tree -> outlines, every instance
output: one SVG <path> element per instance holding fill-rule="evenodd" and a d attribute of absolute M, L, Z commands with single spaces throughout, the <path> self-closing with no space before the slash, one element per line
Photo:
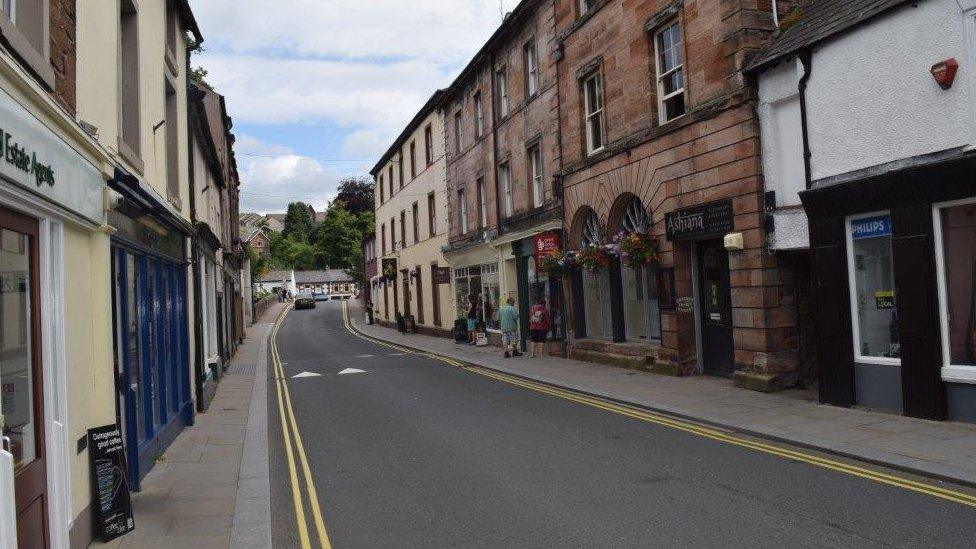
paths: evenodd
<path fill-rule="evenodd" d="M 313 232 L 315 228 L 315 223 L 311 216 L 309 205 L 301 202 L 294 202 L 289 204 L 283 225 L 282 236 L 293 241 L 306 244 L 310 243 Z"/>
<path fill-rule="evenodd" d="M 343 202 L 347 210 L 351 213 L 357 215 L 374 211 L 374 183 L 372 179 L 367 177 L 359 176 L 357 177 L 346 177 L 340 183 L 338 189 L 338 193 L 335 200 Z"/>
<path fill-rule="evenodd" d="M 362 230 L 360 217 L 349 212 L 343 202 L 335 201 L 330 207 L 324 220 L 316 230 L 316 250 L 322 263 L 330 268 L 351 269 L 356 265 L 357 258 L 361 253 Z M 371 217 L 372 213 L 367 214 Z"/>

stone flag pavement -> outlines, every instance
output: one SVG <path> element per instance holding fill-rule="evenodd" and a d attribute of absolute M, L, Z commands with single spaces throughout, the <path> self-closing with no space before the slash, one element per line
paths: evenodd
<path fill-rule="evenodd" d="M 271 528 L 267 409 L 267 338 L 272 326 L 283 305 L 275 302 L 248 331 L 248 336 L 233 357 L 208 411 L 196 414 L 195 425 L 185 428 L 143 480 L 141 492 L 133 493 L 132 501 L 136 530 L 107 544 L 95 542 L 92 547 L 151 547 L 155 549 L 174 548 L 271 548 Z"/>

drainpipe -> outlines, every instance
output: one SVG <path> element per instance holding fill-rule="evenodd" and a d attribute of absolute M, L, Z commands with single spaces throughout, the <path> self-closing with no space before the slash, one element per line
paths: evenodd
<path fill-rule="evenodd" d="M 808 132 L 806 92 L 808 81 L 811 75 L 812 65 L 812 51 L 808 49 L 801 52 L 799 56 L 804 69 L 804 72 L 800 79 L 798 88 L 800 105 L 801 131 L 802 139 L 806 189 L 810 189 L 812 184 L 811 171 L 811 153 Z"/>

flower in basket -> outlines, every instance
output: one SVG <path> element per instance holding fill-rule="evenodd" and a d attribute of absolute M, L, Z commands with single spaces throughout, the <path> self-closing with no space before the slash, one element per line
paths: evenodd
<path fill-rule="evenodd" d="M 627 261 L 633 266 L 641 266 L 656 260 L 657 256 L 654 247 L 654 241 L 650 236 L 644 233 L 630 232 L 623 234 L 618 234 L 615 238 L 620 251 L 620 255 L 622 259 Z"/>
<path fill-rule="evenodd" d="M 539 265 L 541 270 L 546 273 L 552 275 L 560 274 L 564 270 L 567 265 L 567 255 L 560 250 L 555 250 L 550 253 L 542 257 L 539 261 Z"/>
<path fill-rule="evenodd" d="M 610 263 L 610 255 L 604 247 L 598 246 L 587 246 L 576 253 L 575 260 L 581 267 L 593 273 L 597 273 L 609 267 Z"/>

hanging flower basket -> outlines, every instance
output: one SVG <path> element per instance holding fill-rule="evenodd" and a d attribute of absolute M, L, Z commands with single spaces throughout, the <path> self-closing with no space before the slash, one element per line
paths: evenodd
<path fill-rule="evenodd" d="M 620 254 L 621 259 L 634 267 L 643 266 L 656 260 L 657 256 L 655 248 L 655 240 L 649 235 L 644 233 L 630 232 L 628 233 L 619 233 L 615 238 Z"/>
<path fill-rule="evenodd" d="M 566 253 L 560 250 L 556 250 L 546 255 L 539 260 L 539 266 L 541 271 L 551 276 L 555 276 L 564 273 L 568 265 L 569 259 Z"/>
<path fill-rule="evenodd" d="M 576 253 L 575 260 L 581 267 L 592 273 L 598 273 L 605 269 L 609 268 L 611 259 L 610 255 L 604 247 L 598 246 L 588 246 Z"/>

